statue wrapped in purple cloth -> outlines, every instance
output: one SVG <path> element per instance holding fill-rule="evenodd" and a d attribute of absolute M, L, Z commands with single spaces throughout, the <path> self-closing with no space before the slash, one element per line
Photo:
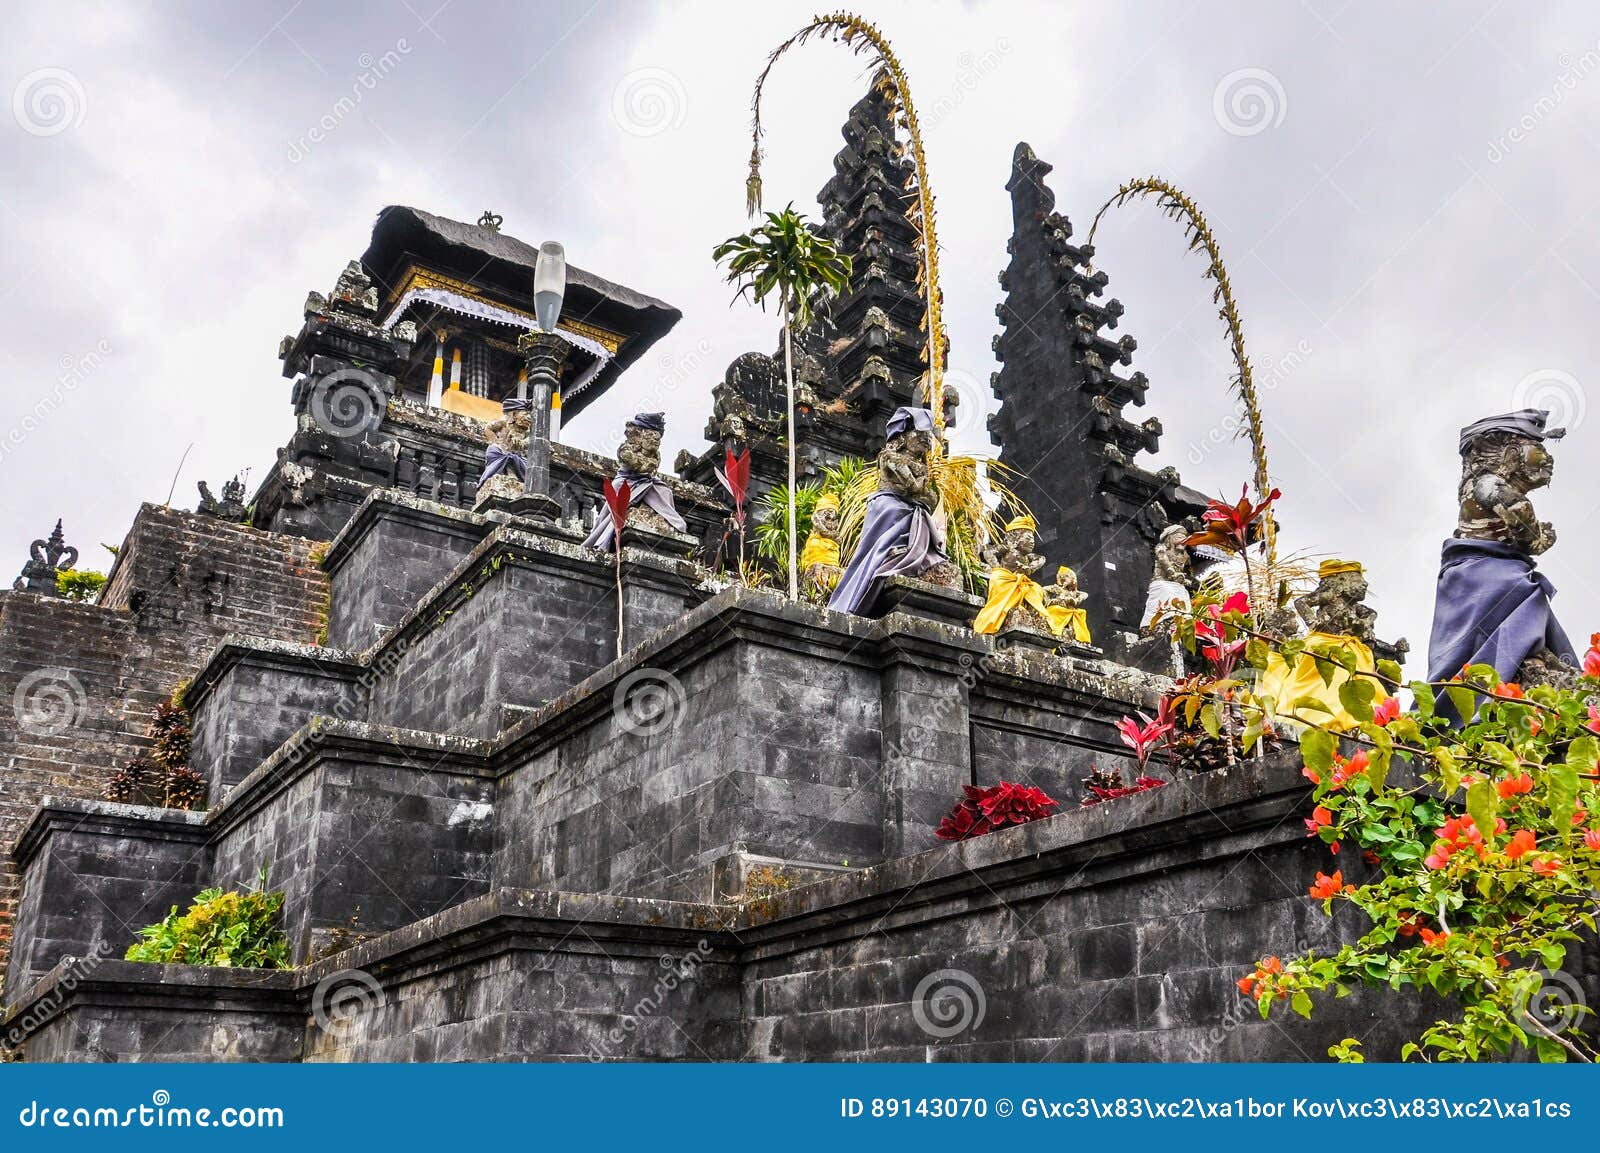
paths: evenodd
<path fill-rule="evenodd" d="M 878 458 L 879 489 L 868 501 L 859 542 L 827 606 L 831 610 L 855 613 L 868 605 L 887 578 L 894 576 L 931 577 L 945 584 L 955 571 L 944 551 L 944 531 L 931 515 L 939 500 L 930 467 L 935 434 L 931 410 L 901 407 L 886 422 L 887 441 Z"/>
<path fill-rule="evenodd" d="M 1565 429 L 1547 427 L 1548 411 L 1528 409 L 1476 421 L 1461 431 L 1459 445 L 1464 467 L 1459 489 L 1460 522 L 1452 538 L 1444 543 L 1428 659 L 1429 680 L 1449 679 L 1468 664 L 1489 664 L 1503 680 L 1527 684 L 1561 683 L 1574 677 L 1578 658 L 1552 610 L 1553 585 L 1535 567 L 1533 557 L 1547 551 L 1556 540 L 1553 526 L 1538 519 L 1527 494 L 1550 483 L 1554 460 L 1543 442 L 1565 436 Z"/>
<path fill-rule="evenodd" d="M 530 401 L 513 397 L 502 401 L 502 416 L 487 425 L 489 439 L 484 468 L 479 479 L 476 501 L 479 505 L 494 497 L 514 499 L 522 494 L 526 473 L 526 448 L 531 429 Z"/>
<path fill-rule="evenodd" d="M 686 522 L 676 509 L 671 489 L 657 474 L 660 467 L 661 442 L 665 427 L 664 413 L 638 413 L 626 424 L 623 443 L 617 449 L 619 468 L 613 482 L 619 489 L 624 481 L 630 486 L 630 509 L 627 525 L 649 532 L 668 535 L 685 532 Z M 604 514 L 597 518 L 595 526 L 583 543 L 589 546 L 604 549 L 612 549 L 615 533 L 610 517 Z"/>

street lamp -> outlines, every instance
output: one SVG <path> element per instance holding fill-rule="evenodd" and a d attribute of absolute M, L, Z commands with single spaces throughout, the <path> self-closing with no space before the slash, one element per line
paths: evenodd
<path fill-rule="evenodd" d="M 526 356 L 524 383 L 519 386 L 519 398 L 529 402 L 531 425 L 527 446 L 524 497 L 518 502 L 519 512 L 556 519 L 560 505 L 550 496 L 550 438 L 552 393 L 559 387 L 559 374 L 571 345 L 556 332 L 564 295 L 567 274 L 563 245 L 549 240 L 540 246 L 534 272 L 535 330 L 521 336 L 518 347 Z"/>

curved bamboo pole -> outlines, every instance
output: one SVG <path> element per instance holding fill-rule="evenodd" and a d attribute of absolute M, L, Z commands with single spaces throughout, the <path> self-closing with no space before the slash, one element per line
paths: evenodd
<path fill-rule="evenodd" d="M 788 49 L 822 32 L 832 32 L 856 53 L 870 49 L 889 78 L 888 91 L 909 136 L 915 168 L 918 228 L 923 258 L 920 280 L 927 299 L 925 319 L 928 367 L 928 398 L 936 429 L 944 427 L 943 382 L 947 341 L 942 319 L 942 299 L 939 287 L 934 196 L 929 183 L 921 133 L 905 71 L 886 39 L 875 26 L 852 13 L 840 12 L 815 18 L 771 52 L 755 86 L 752 104 L 752 146 L 747 184 L 747 209 L 753 217 L 761 208 L 761 97 L 765 82 L 777 60 Z"/>
<path fill-rule="evenodd" d="M 1203 276 L 1214 281 L 1213 303 L 1220 302 L 1219 315 L 1226 324 L 1236 368 L 1233 384 L 1245 411 L 1254 467 L 1254 483 L 1260 499 L 1265 499 L 1271 490 L 1265 441 L 1259 402 L 1245 345 L 1242 324 L 1217 241 L 1198 205 L 1176 186 L 1156 175 L 1127 182 L 1096 213 L 1088 235 L 1088 244 L 1092 243 L 1101 219 L 1110 208 L 1133 199 L 1154 195 L 1163 211 L 1182 223 L 1191 251 L 1203 247 L 1210 262 Z M 1269 565 L 1276 560 L 1276 524 L 1270 508 L 1264 519 L 1264 535 Z"/>

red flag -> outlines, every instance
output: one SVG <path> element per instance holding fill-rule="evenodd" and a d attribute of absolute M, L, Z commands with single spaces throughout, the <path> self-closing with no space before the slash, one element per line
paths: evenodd
<path fill-rule="evenodd" d="M 625 480 L 619 487 L 615 486 L 610 478 L 605 478 L 603 484 L 604 497 L 611 514 L 614 530 L 619 540 L 631 506 L 631 485 Z"/>

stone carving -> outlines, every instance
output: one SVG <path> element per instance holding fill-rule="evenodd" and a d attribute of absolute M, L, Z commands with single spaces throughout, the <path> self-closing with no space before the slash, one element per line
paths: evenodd
<path fill-rule="evenodd" d="M 1056 581 L 1043 589 L 1043 596 L 1046 616 L 1058 636 L 1068 631 L 1074 632 L 1076 639 L 1083 643 L 1089 643 L 1090 637 L 1087 625 L 1085 604 L 1088 598 L 1087 593 L 1080 590 L 1076 574 L 1069 566 L 1058 566 Z"/>
<path fill-rule="evenodd" d="M 1161 529 L 1154 552 L 1154 568 L 1141 620 L 1141 631 L 1148 635 L 1158 630 L 1155 621 L 1162 610 L 1174 607 L 1186 611 L 1191 605 L 1192 568 L 1188 549 L 1184 542 L 1190 534 L 1188 528 L 1181 524 L 1173 524 Z M 1164 621 L 1159 631 L 1170 631 L 1170 621 Z"/>
<path fill-rule="evenodd" d="M 58 596 L 57 573 L 75 567 L 79 555 L 77 549 L 64 543 L 62 520 L 58 520 L 48 539 L 35 539 L 30 546 L 30 556 L 12 586 L 15 591 L 26 591 L 49 596 Z"/>
<path fill-rule="evenodd" d="M 670 486 L 659 476 L 661 447 L 665 426 L 663 413 L 639 413 L 625 425 L 624 438 L 617 451 L 618 470 L 612 482 L 619 489 L 625 482 L 630 488 L 630 506 L 625 528 L 660 536 L 673 537 L 685 532 L 686 522 L 677 511 Z M 610 517 L 603 508 L 584 544 L 608 550 L 612 545 L 615 531 Z"/>
<path fill-rule="evenodd" d="M 1551 483 L 1554 461 L 1544 442 L 1562 437 L 1566 430 L 1546 427 L 1550 415 L 1543 410 L 1526 409 L 1476 421 L 1461 431 L 1458 445 L 1463 464 L 1458 490 L 1459 514 L 1455 535 L 1444 543 L 1429 650 L 1428 676 L 1436 680 L 1454 676 L 1465 664 L 1490 663 L 1503 680 L 1564 685 L 1573 679 L 1578 661 L 1573 646 L 1555 618 L 1551 604 L 1555 589 L 1536 569 L 1533 558 L 1551 549 L 1557 537 L 1551 523 L 1539 520 L 1528 494 Z"/>
<path fill-rule="evenodd" d="M 502 402 L 502 415 L 485 426 L 488 445 L 484 470 L 480 478 L 474 507 L 481 507 L 493 499 L 514 500 L 523 495 L 525 484 L 526 454 L 532 423 L 528 401 L 509 398 Z"/>
<path fill-rule="evenodd" d="M 216 498 L 205 481 L 198 482 L 199 502 L 196 507 L 195 513 L 237 523 L 243 523 L 249 518 L 249 510 L 245 502 L 246 489 L 243 480 L 237 475 L 223 484 L 221 500 Z"/>
<path fill-rule="evenodd" d="M 1359 564 L 1334 562 L 1319 568 L 1319 583 L 1313 591 L 1295 600 L 1295 609 L 1311 631 L 1336 635 L 1352 636 L 1369 645 L 1373 643 L 1376 612 L 1364 603 L 1369 587 L 1363 568 Z"/>

